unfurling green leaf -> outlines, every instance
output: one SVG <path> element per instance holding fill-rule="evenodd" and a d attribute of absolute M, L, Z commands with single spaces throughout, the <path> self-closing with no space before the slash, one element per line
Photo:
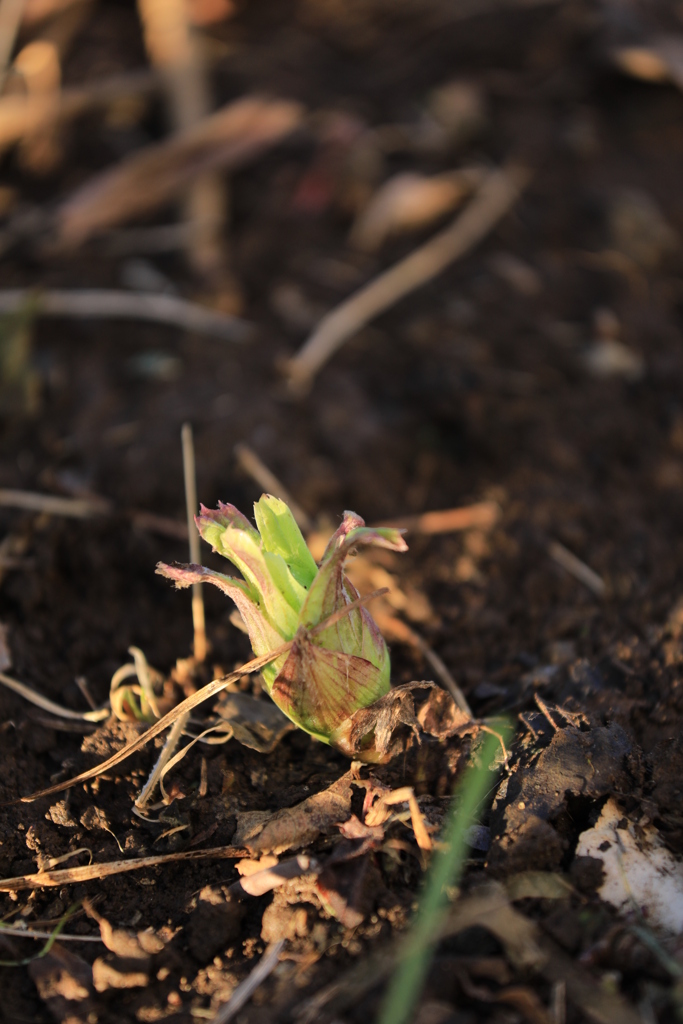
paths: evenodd
<path fill-rule="evenodd" d="M 160 562 L 156 570 L 183 588 L 197 582 L 212 582 L 234 600 L 246 625 L 255 655 L 262 656 L 291 640 L 291 649 L 263 669 L 264 682 L 273 700 L 295 724 L 325 742 L 334 742 L 335 731 L 356 712 L 371 705 L 390 690 L 390 663 L 386 643 L 366 608 L 358 605 L 326 627 L 325 622 L 337 612 L 351 605 L 360 596 L 342 571 L 348 552 L 361 545 L 374 544 L 399 552 L 408 549 L 398 529 L 366 527 L 360 516 L 346 511 L 343 522 L 330 541 L 318 567 L 286 503 L 264 494 L 254 507 L 257 529 L 232 505 L 220 503 L 216 511 L 202 507 L 196 520 L 200 535 L 241 572 L 243 580 L 197 566 L 168 566 Z"/>

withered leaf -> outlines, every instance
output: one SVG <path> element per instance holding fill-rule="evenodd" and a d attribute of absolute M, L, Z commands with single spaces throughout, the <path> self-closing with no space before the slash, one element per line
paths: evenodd
<path fill-rule="evenodd" d="M 352 765 L 352 769 L 325 790 L 308 798 L 301 803 L 268 816 L 260 822 L 249 821 L 249 831 L 240 829 L 242 822 L 238 819 L 238 831 L 233 839 L 238 839 L 254 855 L 269 853 L 279 854 L 291 849 L 299 849 L 311 844 L 321 834 L 333 830 L 338 823 L 348 820 L 351 812 L 352 786 L 358 779 L 358 765 Z"/>
<path fill-rule="evenodd" d="M 230 726 L 235 739 L 243 745 L 265 754 L 272 752 L 285 734 L 296 727 L 270 700 L 258 700 L 248 694 L 228 692 L 220 697 L 214 709 Z"/>
<path fill-rule="evenodd" d="M 420 726 L 415 714 L 413 690 L 436 688 L 436 684 L 429 680 L 405 684 L 394 688 L 370 706 L 360 709 L 342 723 L 332 736 L 333 743 L 346 754 L 372 763 L 384 763 L 404 748 L 400 741 L 392 743 L 395 731 L 402 725 L 407 726 L 419 742 L 420 738 Z"/>
<path fill-rule="evenodd" d="M 303 112 L 298 103 L 248 95 L 227 105 L 186 130 L 157 145 L 149 146 L 125 159 L 117 166 L 93 178 L 69 197 L 57 211 L 57 225 L 60 242 L 70 246 L 79 245 L 96 232 L 113 226 L 131 217 L 155 209 L 180 193 L 197 176 L 209 170 L 233 168 L 243 165 L 287 135 L 301 123 Z"/>

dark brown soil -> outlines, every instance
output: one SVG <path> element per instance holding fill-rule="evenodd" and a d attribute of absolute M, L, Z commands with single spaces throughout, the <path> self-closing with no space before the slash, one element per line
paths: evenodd
<path fill-rule="evenodd" d="M 416 134 L 430 90 L 456 77 L 472 83 L 485 99 L 486 119 L 472 138 L 439 154 L 408 148 L 386 156 L 382 178 L 402 169 L 434 173 L 467 164 L 523 160 L 534 172 L 524 196 L 486 242 L 343 346 L 303 399 L 290 398 L 279 369 L 308 333 L 282 314 L 281 288 L 295 289 L 303 307 L 324 312 L 430 234 L 409 235 L 362 259 L 351 250 L 336 156 L 319 152 L 305 131 L 233 178 L 232 268 L 257 335 L 242 347 L 156 325 L 40 320 L 34 328 L 31 373 L 39 397 L 33 411 L 3 382 L 0 486 L 71 495 L 95 493 L 113 501 L 114 515 L 76 521 L 1 508 L 0 527 L 16 555 L 0 584 L 0 611 L 12 656 L 11 674 L 68 708 L 85 709 L 76 678 L 84 677 L 98 706 L 107 699 L 111 676 L 134 644 L 165 675 L 192 650 L 190 600 L 154 574 L 155 563 L 187 558 L 185 542 L 134 526 L 131 509 L 184 520 L 180 426 L 194 424 L 199 497 L 208 507 L 223 499 L 248 512 L 260 489 L 235 465 L 234 444 L 247 441 L 316 521 L 337 522 L 343 508 L 354 509 L 370 522 L 493 498 L 503 512 L 494 530 L 407 537 L 410 551 L 390 564 L 402 589 L 424 594 L 432 610 L 417 627 L 460 683 L 477 717 L 505 713 L 519 724 L 511 775 L 487 819 L 493 845 L 473 853 L 464 886 L 530 869 L 567 872 L 576 887 L 569 900 L 534 899 L 518 904 L 589 975 L 618 991 L 649 1020 L 674 1020 L 672 974 L 594 894 L 601 874 L 573 857 L 577 838 L 612 794 L 634 822 L 646 814 L 676 853 L 683 852 L 680 790 L 683 638 L 683 260 L 683 95 L 673 85 L 644 83 L 622 75 L 609 60 L 612 47 L 652 32 L 683 32 L 673 7 L 618 16 L 624 4 L 490 3 L 483 14 L 456 3 L 306 0 L 288 5 L 249 0 L 233 19 L 210 29 L 224 51 L 213 73 L 217 103 L 256 89 L 298 99 L 312 111 L 342 110 L 370 125 L 405 124 Z M 269 941 L 288 935 L 287 958 L 237 1018 L 247 1024 L 296 1020 L 298 1006 L 404 927 L 423 875 L 411 830 L 399 822 L 389 831 L 403 849 L 370 854 L 344 884 L 355 889 L 363 923 L 345 928 L 309 886 L 233 903 L 223 893 L 238 878 L 231 859 L 164 866 L 79 885 L 0 895 L 0 920 L 48 929 L 74 901 L 89 897 L 114 928 L 151 929 L 164 943 L 138 987 L 117 988 L 112 980 L 74 1000 L 36 966 L 0 969 L 0 1017 L 9 1022 L 206 1020 L 253 967 Z M 147 748 L 104 779 L 45 800 L 0 809 L 0 877 L 18 877 L 74 849 L 87 848 L 96 862 L 119 858 L 231 843 L 239 813 L 288 808 L 330 785 L 349 768 L 341 753 L 292 732 L 267 756 L 236 744 L 194 748 L 173 774 L 179 796 L 154 827 L 130 811 L 157 753 Z M 547 1021 L 557 985 L 511 966 L 499 941 L 478 927 L 441 945 L 425 993 L 420 1022 Z M 10 801 L 92 766 L 136 735 L 137 727 L 112 720 L 93 731 L 63 731 L 12 692 L 0 687 L 0 799 Z M 153 103 L 139 123 L 124 130 L 90 115 L 65 130 L 63 162 L 46 178 L 30 177 L 9 152 L 1 172 L 25 205 L 49 205 L 95 172 L 164 134 L 163 111 Z M 9 250 L 0 266 L 0 286 L 119 287 L 123 265 L 102 240 L 57 259 L 30 240 Z M 145 56 L 133 4 L 102 0 L 71 50 L 65 82 L 142 65 Z M 390 785 L 415 785 L 429 820 L 439 822 L 458 762 L 457 743 L 383 771 Z M 614 225 L 633 192 L 650 199 L 677 238 L 640 260 Z M 249 659 L 248 641 L 228 620 L 233 607 L 220 594 L 206 593 L 211 668 L 226 671 Z M 597 337 L 611 333 L 642 358 L 642 374 L 594 376 L 584 358 Z M 601 599 L 548 556 L 556 540 L 598 572 L 607 588 Z M 392 646 L 393 682 L 433 677 L 431 669 L 411 648 Z M 185 296 L 203 295 L 179 255 L 150 257 Z M 381 988 L 372 988 L 334 1018 L 351 1024 L 375 1017 Z M 101 945 L 64 945 L 64 978 L 103 955 Z M 297 197 L 313 172 L 323 175 L 323 200 L 313 212 Z M 585 718 L 575 725 L 555 715 L 556 733 L 539 710 L 535 696 Z M 521 286 L 500 270 L 502 253 L 522 260 L 533 287 Z M 0 959 L 23 960 L 39 943 L 0 938 Z M 80 913 L 65 931 L 98 935 L 97 924 Z M 514 985 L 525 986 L 537 1002 L 494 998 Z M 633 246 L 658 230 L 649 206 Z M 592 1018 L 569 994 L 567 1024 Z M 321 857 L 335 845 L 329 834 L 309 850 Z M 202 757 L 207 758 L 207 795 L 198 795 Z M 680 958 L 680 937 L 666 948 Z"/>

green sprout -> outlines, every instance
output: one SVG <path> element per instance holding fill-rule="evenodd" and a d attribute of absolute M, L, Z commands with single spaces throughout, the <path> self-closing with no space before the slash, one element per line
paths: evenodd
<path fill-rule="evenodd" d="M 195 521 L 202 537 L 242 573 L 242 580 L 199 566 L 157 565 L 157 572 L 174 581 L 180 589 L 198 582 L 211 582 L 233 599 L 245 624 L 256 657 L 265 655 L 291 640 L 291 648 L 261 670 L 266 688 L 274 702 L 294 724 L 322 741 L 344 748 L 345 725 L 357 711 L 369 707 L 390 691 L 390 659 L 385 641 L 367 609 L 359 604 L 342 616 L 333 615 L 357 601 L 359 594 L 344 574 L 344 558 L 359 545 L 374 544 L 395 551 L 408 550 L 399 530 L 391 528 L 369 528 L 354 512 L 345 512 L 342 523 L 329 542 L 318 567 L 287 504 L 265 493 L 254 507 L 257 529 L 232 505 L 220 503 L 216 511 L 202 507 Z M 333 616 L 330 626 L 323 625 Z"/>

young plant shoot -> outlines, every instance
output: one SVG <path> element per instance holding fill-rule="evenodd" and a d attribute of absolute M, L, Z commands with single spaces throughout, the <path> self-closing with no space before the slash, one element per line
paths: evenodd
<path fill-rule="evenodd" d="M 408 550 L 399 530 L 390 528 L 368 528 L 354 512 L 345 512 L 342 523 L 329 542 L 318 567 L 286 503 L 265 493 L 254 506 L 257 529 L 232 505 L 220 503 L 216 511 L 202 507 L 196 521 L 201 537 L 242 572 L 242 580 L 196 565 L 182 566 L 159 563 L 157 571 L 183 588 L 197 582 L 211 582 L 233 599 L 244 621 L 256 656 L 265 655 L 291 640 L 293 646 L 261 671 L 270 697 L 292 722 L 318 739 L 346 750 L 349 721 L 355 713 L 372 705 L 390 691 L 390 661 L 386 643 L 367 609 L 362 605 L 339 617 L 327 628 L 309 632 L 358 598 L 358 593 L 344 574 L 344 562 L 351 549 L 370 543 L 398 552 Z"/>

